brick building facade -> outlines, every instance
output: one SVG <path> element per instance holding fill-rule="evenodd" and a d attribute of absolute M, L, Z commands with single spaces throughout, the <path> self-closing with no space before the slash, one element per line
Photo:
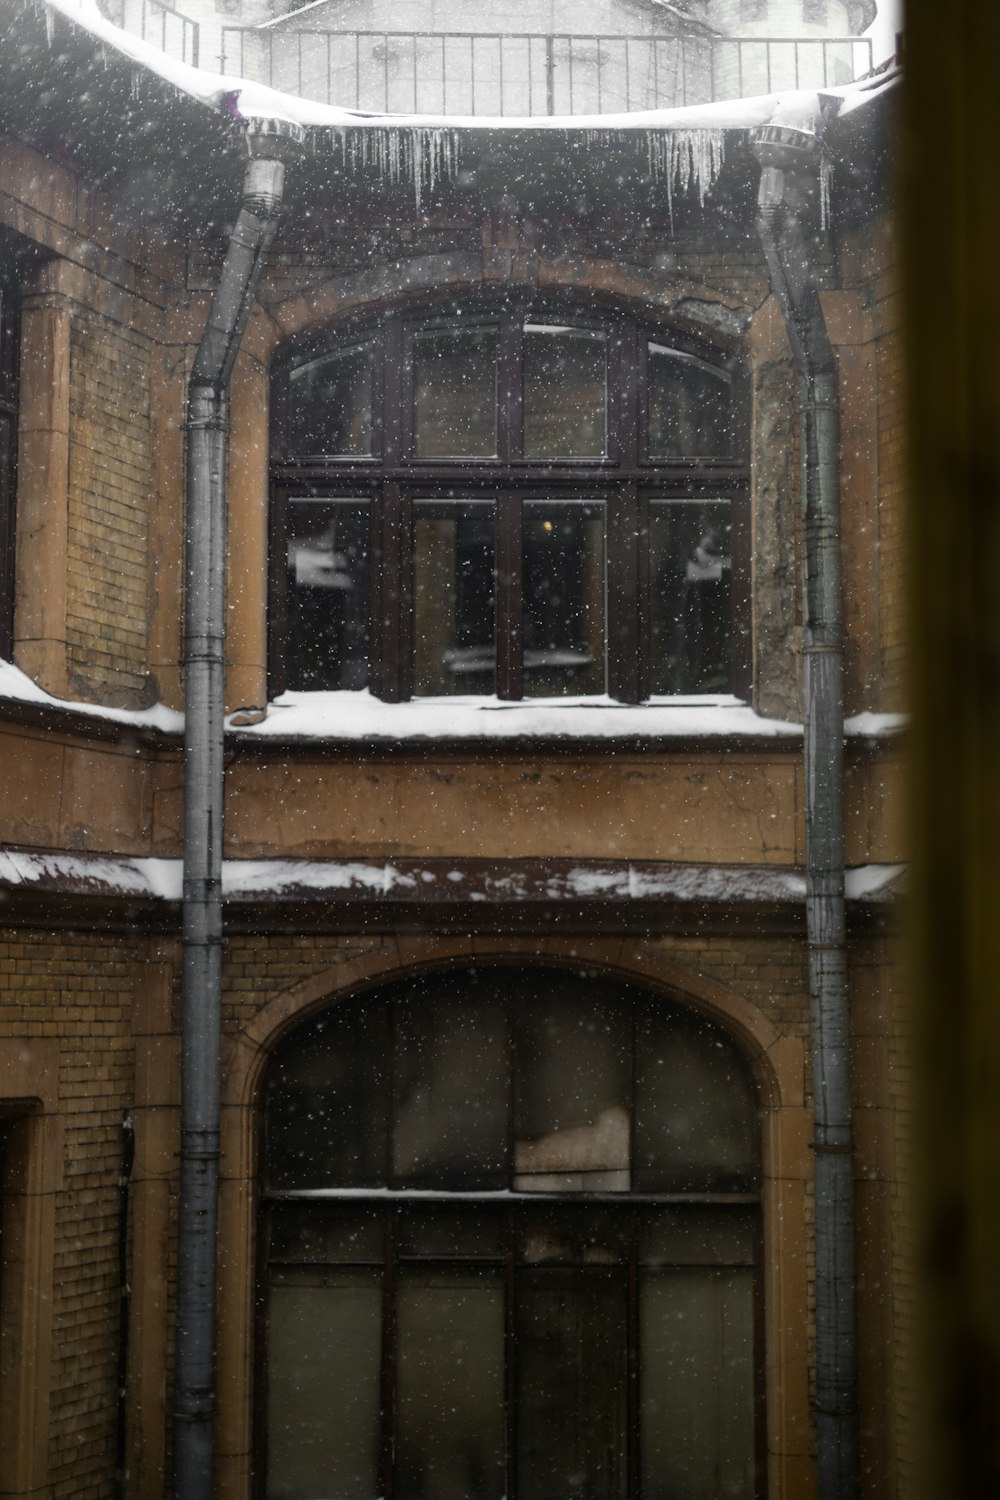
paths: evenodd
<path fill-rule="evenodd" d="M 405 124 L 355 152 L 344 129 L 304 125 L 308 150 L 287 162 L 287 200 L 232 374 L 227 520 L 225 845 L 215 1493 L 230 1498 L 314 1493 L 282 1447 L 274 1400 L 301 1401 L 301 1451 L 323 1449 L 309 1413 L 316 1392 L 279 1367 L 281 1297 L 301 1282 L 264 1244 L 281 1210 L 261 1121 L 297 1036 L 322 1016 L 404 1014 L 412 993 L 461 1008 L 470 975 L 501 976 L 515 1017 L 595 983 L 614 1016 L 677 1007 L 738 1058 L 755 1100 L 750 1176 L 725 1201 L 752 1226 L 753 1331 L 732 1359 L 750 1395 L 746 1461 L 721 1482 L 731 1496 L 808 1500 L 816 1491 L 811 1021 L 805 926 L 799 377 L 756 225 L 753 125 L 712 125 L 726 158 L 697 182 L 655 169 L 656 147 L 637 131 L 438 133 Z M 67 6 L 13 5 L 4 23 L 0 250 L 18 308 L 17 467 L 10 505 L 13 581 L 0 713 L 2 1279 L 0 1283 L 0 1496 L 160 1497 L 169 1485 L 180 1086 L 183 624 L 187 385 L 238 204 L 244 129 L 260 102 L 136 60 L 125 40 Z M 907 1028 L 889 917 L 899 848 L 897 714 L 902 705 L 900 412 L 894 243 L 884 187 L 889 89 L 881 87 L 826 128 L 833 175 L 830 229 L 809 205 L 821 307 L 839 376 L 846 732 L 844 818 L 853 1081 L 861 1490 L 870 1499 L 908 1496 Z M 650 695 L 658 667 L 643 541 L 631 605 L 607 582 L 606 671 L 589 703 L 552 664 L 529 661 L 528 626 L 510 626 L 507 675 L 525 693 L 421 696 L 407 621 L 431 616 L 406 559 L 455 501 L 485 504 L 488 491 L 515 495 L 526 533 L 540 500 L 605 510 L 604 558 L 631 556 L 616 534 L 618 510 L 639 495 L 635 536 L 651 536 L 663 508 L 726 492 L 738 516 L 728 679 Z M 420 433 L 405 464 L 337 438 L 322 463 L 281 447 L 290 383 L 310 359 L 345 360 L 395 326 L 416 352 L 378 365 L 386 424 L 419 380 L 420 339 L 470 324 L 512 341 L 579 328 L 615 349 L 631 338 L 643 382 L 660 347 L 733 378 L 746 446 L 707 465 L 654 463 L 646 397 L 612 394 L 600 471 L 530 467 L 530 440 L 500 396 L 498 430 L 521 448 L 502 470 L 418 466 Z M 275 640 L 277 599 L 295 622 L 294 517 L 345 500 L 370 506 L 379 555 L 365 586 L 401 579 L 402 604 L 370 606 L 371 693 L 334 679 L 274 698 L 293 668 Z M 588 1480 L 581 1493 L 655 1493 L 705 1496 L 723 1419 L 693 1456 L 652 1469 L 647 1379 L 630 1332 L 614 1356 L 629 1367 L 622 1480 Z M 550 1129 L 550 1200 L 526 1185 L 524 1145 L 503 1191 L 575 1212 L 568 1134 L 597 1127 L 592 1119 Z M 383 1373 L 406 1358 L 384 1331 L 379 1482 L 407 1394 Z M 693 1213 L 683 1194 L 632 1189 L 628 1213 Z M 408 171 L 404 136 L 438 156 L 438 179 Z M 514 1389 L 526 1353 L 507 1354 L 504 1412 L 531 1407 Z M 728 1257 L 711 1227 L 700 1269 L 714 1286 Z M 610 466 L 631 421 L 651 455 Z M 392 563 L 395 491 L 412 530 Z M 642 1065 L 630 1051 L 629 1107 L 639 1120 Z M 611 1171 L 594 1138 L 581 1136 L 588 1171 Z M 444 656 L 458 671 L 468 642 L 455 626 Z M 544 700 L 530 688 L 534 669 L 555 674 Z M 457 1213 L 451 1179 L 424 1178 Z M 390 1212 L 414 1213 L 408 1178 Z"/>

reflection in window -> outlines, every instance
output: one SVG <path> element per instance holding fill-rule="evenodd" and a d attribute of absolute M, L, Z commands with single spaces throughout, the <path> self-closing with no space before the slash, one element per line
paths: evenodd
<path fill-rule="evenodd" d="M 524 329 L 524 453 L 527 458 L 603 457 L 607 451 L 606 428 L 606 339 L 604 331 L 528 323 Z"/>
<path fill-rule="evenodd" d="M 653 458 L 677 458 L 688 456 L 715 458 L 732 455 L 735 447 L 730 376 L 692 356 L 651 343 L 648 347 L 648 457 Z"/>
<path fill-rule="evenodd" d="M 497 383 L 496 379 L 497 335 L 493 326 L 429 331 L 417 334 L 414 340 L 414 451 L 417 457 L 491 457 L 497 454 Z"/>
<path fill-rule="evenodd" d="M 605 688 L 605 584 L 604 507 L 601 502 L 525 501 L 523 529 L 524 694 L 529 697 L 602 693 Z"/>
<path fill-rule="evenodd" d="M 287 615 L 287 686 L 294 690 L 364 688 L 368 679 L 368 508 L 359 502 L 297 499 L 288 502 L 286 607 Z"/>
<path fill-rule="evenodd" d="M 265 1090 L 264 1211 L 268 1499 L 402 1500 L 622 1500 L 641 1491 L 644 1500 L 752 1500 L 754 1425 L 753 1295 L 756 1223 L 756 1124 L 750 1080 L 732 1042 L 707 1021 L 644 992 L 585 975 L 487 966 L 424 977 L 341 1003 L 280 1043 Z"/>
<path fill-rule="evenodd" d="M 727 693 L 731 679 L 731 588 L 732 578 L 730 502 L 726 501 L 687 501 L 655 501 L 650 504 L 649 539 L 651 609 L 651 648 L 652 690 L 653 694 Z"/>
<path fill-rule="evenodd" d="M 496 688 L 495 571 L 495 507 L 488 502 L 416 501 L 413 508 L 414 692 L 418 695 L 457 694 L 491 694 Z"/>
<path fill-rule="evenodd" d="M 364 344 L 319 357 L 294 367 L 290 374 L 290 450 L 294 455 L 367 456 L 373 452 L 373 387 L 375 356 L 372 344 Z"/>

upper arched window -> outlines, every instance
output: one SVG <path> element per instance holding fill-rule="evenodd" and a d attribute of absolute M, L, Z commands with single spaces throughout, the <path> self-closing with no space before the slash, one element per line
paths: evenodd
<path fill-rule="evenodd" d="M 422 320 L 400 314 L 295 351 L 276 371 L 272 512 L 271 691 L 370 688 L 383 699 L 464 694 L 515 699 L 607 694 L 627 702 L 657 695 L 740 692 L 746 674 L 746 422 L 740 367 L 715 352 L 631 320 L 542 307 L 517 312 L 466 305 Z"/>
<path fill-rule="evenodd" d="M 757 1105 L 747 1067 L 730 1039 L 713 1024 L 647 991 L 579 973 L 484 965 L 387 985 L 379 994 L 355 997 L 298 1027 L 275 1051 L 265 1085 L 261 1182 L 262 1429 L 259 1469 L 263 1500 L 678 1500 L 754 1500 L 756 1485 L 755 1316 L 759 1175 Z"/>

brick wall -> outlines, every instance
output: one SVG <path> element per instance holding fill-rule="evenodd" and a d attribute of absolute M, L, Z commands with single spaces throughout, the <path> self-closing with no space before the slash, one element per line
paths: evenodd
<path fill-rule="evenodd" d="M 144 335 L 81 308 L 74 315 L 71 329 L 69 504 L 67 551 L 67 667 L 75 692 L 98 695 L 106 702 L 133 705 L 143 702 L 146 690 L 147 588 L 147 550 L 151 480 L 150 348 Z"/>
<path fill-rule="evenodd" d="M 63 1135 L 62 1185 L 56 1196 L 49 1458 L 52 1500 L 105 1500 L 112 1488 L 119 1291 L 117 1248 L 119 1227 L 118 1192 L 122 1116 L 132 1099 L 133 1057 L 130 1023 L 136 949 L 131 940 L 94 934 L 31 931 L 0 933 L 0 1038 L 58 1038 L 60 1053 L 58 1092 Z"/>

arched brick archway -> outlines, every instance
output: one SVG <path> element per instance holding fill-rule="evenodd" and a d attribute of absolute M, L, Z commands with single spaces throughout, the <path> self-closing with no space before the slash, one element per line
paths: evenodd
<path fill-rule="evenodd" d="M 422 971 L 492 961 L 579 968 L 635 982 L 698 1010 L 728 1031 L 738 1043 L 756 1080 L 762 1107 L 762 1179 L 769 1488 L 771 1498 L 807 1496 L 810 1491 L 807 1319 L 806 1191 L 811 1172 L 808 1149 L 809 1114 L 804 1097 L 805 1058 L 802 1040 L 781 1034 L 765 1014 L 736 991 L 668 958 L 656 943 L 640 939 L 556 937 L 538 941 L 499 937 L 461 938 L 411 934 L 317 974 L 271 998 L 240 1032 L 226 1038 L 223 1078 L 223 1159 L 220 1209 L 219 1364 L 219 1494 L 249 1500 L 252 1426 L 256 1104 L 261 1080 L 275 1044 L 298 1023 L 340 999 Z"/>

